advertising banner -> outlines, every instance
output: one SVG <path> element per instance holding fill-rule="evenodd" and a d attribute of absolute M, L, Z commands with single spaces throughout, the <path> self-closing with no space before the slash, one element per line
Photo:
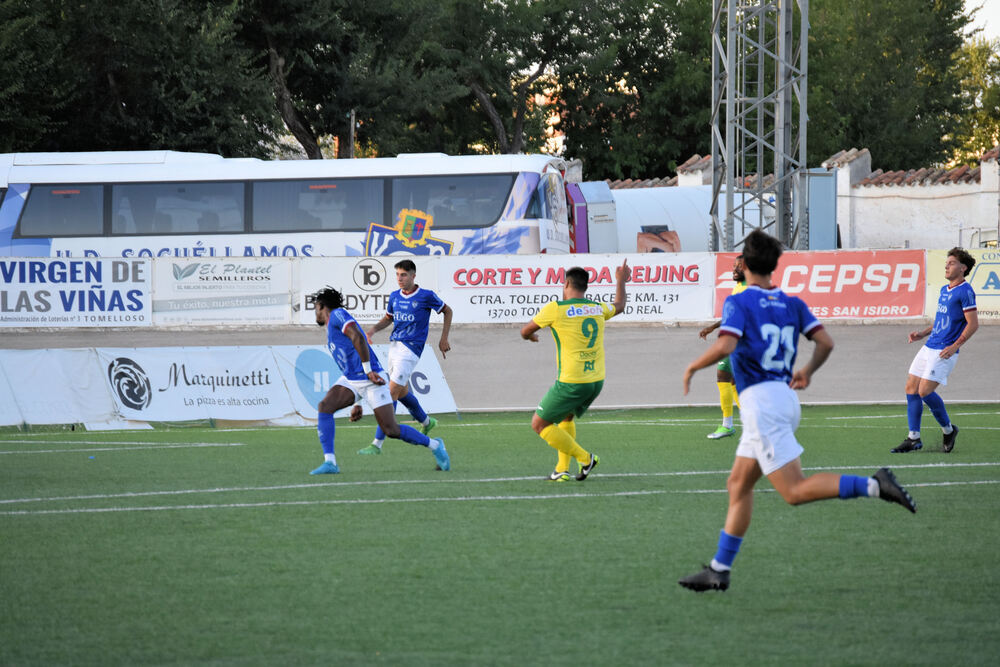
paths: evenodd
<path fill-rule="evenodd" d="M 150 300 L 151 296 L 152 267 L 150 259 L 72 258 L 0 258 L 0 326 L 13 327 L 139 327 L 152 325 Z"/>
<path fill-rule="evenodd" d="M 802 298 L 818 318 L 909 318 L 922 316 L 924 311 L 925 289 L 924 250 L 878 250 L 868 251 L 789 252 L 782 254 L 771 282 L 788 294 Z M 720 317 L 723 302 L 732 290 L 732 268 L 737 253 L 720 253 L 715 256 L 715 318 Z"/>
<path fill-rule="evenodd" d="M 196 324 L 289 324 L 291 320 L 291 284 L 292 262 L 287 258 L 203 258 L 195 260 L 184 258 L 162 257 L 154 261 L 153 321 L 157 325 Z"/>
<path fill-rule="evenodd" d="M 96 370 L 97 358 L 94 349 L 36 350 L 0 350 L 0 400 L 4 404 L 0 411 L 0 424 L 61 424 L 111 421 L 115 416 L 115 406 Z"/>
<path fill-rule="evenodd" d="M 626 311 L 617 317 L 617 321 L 650 322 L 709 319 L 714 259 L 710 253 L 656 254 L 604 255 L 590 254 L 553 256 L 547 255 L 463 256 L 445 257 L 437 259 L 439 275 L 437 292 L 453 310 L 455 323 L 527 322 L 549 301 L 561 299 L 566 269 L 576 266 L 584 267 L 590 275 L 589 298 L 612 304 L 615 293 L 615 269 L 627 258 L 633 274 L 628 285 Z"/>
<path fill-rule="evenodd" d="M 385 256 L 379 257 L 306 258 L 301 260 L 296 301 L 298 308 L 298 323 L 316 325 L 311 295 L 329 285 L 344 294 L 344 306 L 362 326 L 372 325 L 385 315 L 389 295 L 398 288 L 394 264 L 405 259 L 412 260 L 417 268 L 416 282 L 420 287 L 437 291 L 438 264 L 436 258 L 416 256 Z M 441 315 L 432 315 L 431 322 L 441 322 Z"/>
<path fill-rule="evenodd" d="M 1000 320 L 1000 250 L 994 249 L 969 249 L 968 251 L 977 262 L 966 279 L 972 287 L 976 295 L 977 313 L 980 320 Z M 944 267 L 947 256 L 947 250 L 927 251 L 927 283 L 925 313 L 928 319 L 933 319 L 936 310 L 941 287 L 947 283 L 944 277 Z"/>
<path fill-rule="evenodd" d="M 318 402 L 342 375 L 339 368 L 325 347 L 319 346 L 276 346 L 272 348 L 282 378 L 287 388 L 296 412 L 307 419 L 316 419 Z M 411 376 L 409 388 L 417 397 L 421 405 L 428 414 L 456 411 L 455 401 L 435 355 L 430 351 L 424 351 Z M 384 362 L 388 354 L 388 345 L 377 344 L 372 346 L 378 358 Z M 397 415 L 407 415 L 406 408 L 400 403 L 397 407 Z M 337 418 L 346 416 L 351 412 L 349 408 L 336 413 Z M 364 414 L 371 414 L 371 408 L 363 402 Z M 409 420 L 408 415 L 400 421 Z"/>
<path fill-rule="evenodd" d="M 126 419 L 148 421 L 179 421 L 200 419 L 261 420 L 281 418 L 294 410 L 272 352 L 266 347 L 235 347 L 225 348 L 98 348 L 97 353 L 104 378 L 120 413 Z"/>

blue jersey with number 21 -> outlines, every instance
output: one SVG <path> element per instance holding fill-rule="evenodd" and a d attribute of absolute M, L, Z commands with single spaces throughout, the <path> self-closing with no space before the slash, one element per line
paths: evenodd
<path fill-rule="evenodd" d="M 741 391 L 752 385 L 768 381 L 779 381 L 787 383 L 792 379 L 799 335 L 812 333 L 822 327 L 821 323 L 813 316 L 805 302 L 797 297 L 787 295 L 778 288 L 765 290 L 757 286 L 749 286 L 745 291 L 727 297 L 724 304 L 719 335 L 733 335 L 739 339 L 731 358 L 736 388 Z"/>

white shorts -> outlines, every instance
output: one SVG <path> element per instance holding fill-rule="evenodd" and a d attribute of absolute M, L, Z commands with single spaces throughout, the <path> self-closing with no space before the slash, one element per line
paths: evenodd
<path fill-rule="evenodd" d="M 801 418 L 801 409 L 797 394 L 786 384 L 776 380 L 753 385 L 740 392 L 740 415 L 743 428 L 736 456 L 755 459 L 766 476 L 798 458 L 804 450 L 793 435 Z"/>
<path fill-rule="evenodd" d="M 402 386 L 406 386 L 413 371 L 419 361 L 420 357 L 400 341 L 391 341 L 387 358 L 387 366 L 390 380 L 396 384 Z"/>
<path fill-rule="evenodd" d="M 368 380 L 353 381 L 348 379 L 342 375 L 334 384 L 334 386 L 342 386 L 347 388 L 353 392 L 355 396 L 355 401 L 363 399 L 373 410 L 385 405 L 392 404 L 392 398 L 387 384 L 382 385 L 378 385 Z M 388 380 L 387 372 L 383 371 L 379 375 L 384 379 Z"/>
<path fill-rule="evenodd" d="M 909 374 L 938 383 L 940 385 L 947 385 L 947 380 L 958 359 L 958 353 L 945 360 L 939 357 L 941 350 L 933 349 L 923 345 L 915 356 L 909 368 Z"/>

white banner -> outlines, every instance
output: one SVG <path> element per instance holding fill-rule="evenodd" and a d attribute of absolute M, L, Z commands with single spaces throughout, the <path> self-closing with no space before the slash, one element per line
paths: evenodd
<path fill-rule="evenodd" d="M 299 307 L 298 323 L 316 325 L 311 295 L 329 285 L 344 295 L 344 306 L 361 325 L 374 324 L 385 315 L 389 295 L 398 288 L 394 264 L 404 259 L 412 260 L 417 267 L 416 282 L 422 288 L 438 291 L 438 261 L 436 257 L 409 256 L 380 256 L 382 257 L 308 258 L 300 260 L 299 287 L 296 302 Z M 441 315 L 432 314 L 431 322 L 441 322 Z"/>
<path fill-rule="evenodd" d="M 135 422 L 172 422 L 206 419 L 303 423 L 299 417 L 315 420 L 317 403 L 341 374 L 324 346 L 279 346 L 269 347 L 197 348 L 95 348 L 80 349 L 0 350 L 0 425 L 82 423 L 89 428 L 135 428 Z M 423 354 L 411 377 L 410 387 L 428 414 L 457 411 L 453 396 L 434 353 Z M 375 345 L 376 354 L 385 359 L 389 345 Z M 398 405 L 398 414 L 406 414 L 405 407 Z M 337 414 L 346 417 L 349 409 Z"/>
<path fill-rule="evenodd" d="M 7 403 L 3 384 L 7 385 L 11 391 L 10 403 L 0 410 L 0 424 L 68 424 L 111 421 L 115 415 L 115 406 L 96 371 L 97 357 L 93 349 L 65 349 L 61 350 L 5 350 L 0 353 L 0 370 L 5 379 L 0 383 L 0 399 Z"/>
<path fill-rule="evenodd" d="M 155 289 L 152 306 L 155 325 L 196 324 L 291 324 L 291 284 L 292 262 L 287 258 L 203 258 L 192 261 L 186 258 L 162 257 L 154 262 Z"/>
<path fill-rule="evenodd" d="M 279 369 L 296 411 L 305 418 L 316 419 L 318 402 L 342 374 L 326 348 L 318 346 L 276 346 L 272 348 Z M 409 387 L 428 414 L 457 411 L 453 396 L 434 353 L 425 349 L 411 376 Z M 380 361 L 387 359 L 388 345 L 374 344 L 373 348 Z M 401 404 L 397 404 L 397 414 L 407 414 L 406 408 Z M 335 415 L 339 417 L 348 415 L 350 410 L 346 409 Z M 371 413 L 370 407 L 362 403 L 366 415 Z"/>
<path fill-rule="evenodd" d="M 72 258 L 0 258 L 0 326 L 13 327 L 139 327 L 152 325 L 150 301 L 152 267 L 149 259 Z"/>
<path fill-rule="evenodd" d="M 266 420 L 284 417 L 294 410 L 272 353 L 268 347 L 234 347 L 230 348 L 98 348 L 97 352 L 105 380 L 120 413 L 126 419 L 149 421 L 180 421 L 211 418 L 233 420 Z"/>
<path fill-rule="evenodd" d="M 618 316 L 617 321 L 650 322 L 710 319 L 713 288 L 714 257 L 710 253 L 656 254 L 615 255 L 461 256 L 438 258 L 438 295 L 455 310 L 454 321 L 462 323 L 528 322 L 547 301 L 561 299 L 566 269 L 576 266 L 586 268 L 590 276 L 588 298 L 612 304 L 615 294 L 615 270 L 627 257 L 633 275 L 627 286 L 627 303 L 625 312 Z"/>

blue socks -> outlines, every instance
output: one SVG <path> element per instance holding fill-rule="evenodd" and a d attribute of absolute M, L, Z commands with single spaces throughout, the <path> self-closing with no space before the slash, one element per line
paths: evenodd
<path fill-rule="evenodd" d="M 335 422 L 333 414 L 323 413 L 318 413 L 318 418 L 317 429 L 319 438 L 324 454 L 334 455 L 335 430 Z"/>
<path fill-rule="evenodd" d="M 839 485 L 839 498 L 846 499 L 861 497 L 868 497 L 869 478 L 850 475 L 841 475 Z"/>
<path fill-rule="evenodd" d="M 910 432 L 920 432 L 921 417 L 923 408 L 923 402 L 918 394 L 907 394 L 907 409 L 908 427 Z"/>
<path fill-rule="evenodd" d="M 923 401 L 928 407 L 940 426 L 945 427 L 949 426 L 951 422 L 946 410 L 943 400 L 935 391 L 923 398 Z"/>
<path fill-rule="evenodd" d="M 418 422 L 422 423 L 427 419 L 427 415 L 420 404 L 418 400 L 412 391 L 410 391 L 405 396 L 400 399 L 400 401 L 407 409 L 412 417 Z"/>
<path fill-rule="evenodd" d="M 399 400 L 407 409 L 412 417 L 421 424 L 427 420 L 427 414 L 423 409 L 415 395 L 411 392 Z M 381 441 L 385 439 L 385 434 L 381 427 L 377 426 L 375 435 L 375 439 Z M 398 403 L 394 400 L 393 405 L 394 413 Z"/>
<path fill-rule="evenodd" d="M 712 562 L 711 566 L 718 571 L 729 570 L 740 548 L 743 538 L 733 536 L 728 534 L 722 529 L 718 543 L 717 552 Z"/>
<path fill-rule="evenodd" d="M 429 437 L 423 434 L 409 425 L 401 424 L 400 426 L 400 439 L 411 444 L 429 447 L 431 441 Z"/>

